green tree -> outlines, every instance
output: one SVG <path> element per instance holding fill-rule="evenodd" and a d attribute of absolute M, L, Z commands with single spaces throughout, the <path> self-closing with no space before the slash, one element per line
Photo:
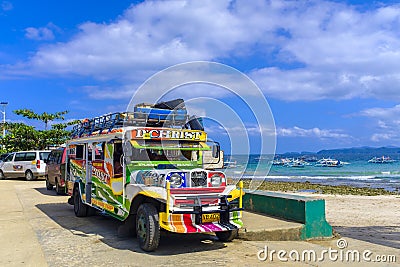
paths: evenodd
<path fill-rule="evenodd" d="M 33 119 L 41 121 L 45 123 L 45 129 L 46 131 L 48 127 L 48 123 L 57 119 L 59 120 L 63 120 L 65 119 L 64 115 L 68 113 L 68 111 L 64 111 L 53 113 L 47 113 L 45 112 L 41 114 L 36 113 L 32 110 L 28 109 L 19 109 L 21 110 L 17 110 L 13 111 L 15 114 L 20 115 L 29 119 Z"/>
<path fill-rule="evenodd" d="M 1 140 L 2 153 L 7 152 L 33 149 L 37 146 L 39 135 L 38 137 L 38 132 L 33 126 L 29 126 L 23 123 L 6 123 L 5 126 L 7 133 Z"/>
<path fill-rule="evenodd" d="M 51 125 L 51 129 L 48 129 L 49 123 L 56 120 L 65 120 L 64 116 L 69 111 L 65 111 L 53 113 L 45 113 L 40 114 L 28 109 L 21 109 L 19 110 L 15 110 L 14 113 L 29 119 L 39 120 L 45 123 L 45 130 L 37 130 L 35 127 L 27 125 L 23 123 L 6 123 L 5 125 L 7 132 L 6 136 L 0 140 L 2 152 L 6 152 L 24 150 L 40 150 L 45 149 L 51 146 L 57 146 L 63 144 L 70 136 L 71 132 L 67 130 L 67 127 L 78 123 L 79 121 L 64 122 Z"/>

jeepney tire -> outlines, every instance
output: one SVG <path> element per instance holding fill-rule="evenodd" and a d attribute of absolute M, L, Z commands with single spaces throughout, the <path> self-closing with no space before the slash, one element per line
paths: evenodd
<path fill-rule="evenodd" d="M 136 217 L 136 231 L 139 244 L 142 250 L 149 252 L 154 251 L 158 247 L 160 238 L 160 232 L 159 217 L 158 212 L 155 206 L 149 203 L 144 203 L 139 206 Z"/>
<path fill-rule="evenodd" d="M 35 178 L 31 170 L 27 170 L 25 173 L 25 178 L 27 181 L 31 181 L 35 179 Z"/>
<path fill-rule="evenodd" d="M 236 230 L 231 230 L 225 231 L 215 232 L 216 235 L 219 240 L 219 241 L 224 242 L 230 242 L 238 236 L 238 229 L 234 229 Z"/>
<path fill-rule="evenodd" d="M 46 189 L 48 190 L 52 190 L 53 189 L 53 185 L 51 184 L 50 183 L 47 175 L 45 179 L 46 185 Z"/>
<path fill-rule="evenodd" d="M 74 192 L 74 212 L 77 217 L 86 217 L 88 213 L 88 207 L 87 205 L 83 203 L 78 187 L 75 187 Z"/>
<path fill-rule="evenodd" d="M 4 180 L 6 178 L 2 170 L 0 170 L 0 180 Z"/>

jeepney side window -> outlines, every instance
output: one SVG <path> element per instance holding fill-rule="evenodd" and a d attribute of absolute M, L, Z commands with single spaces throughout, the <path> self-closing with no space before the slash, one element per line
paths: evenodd
<path fill-rule="evenodd" d="M 95 160 L 104 160 L 104 149 L 105 143 L 103 142 L 101 143 L 96 143 L 94 144 L 95 150 Z"/>
<path fill-rule="evenodd" d="M 148 157 L 147 151 L 146 149 L 138 148 L 133 148 L 131 160 L 132 158 L 132 161 L 144 161 L 149 160 L 149 155 Z"/>
<path fill-rule="evenodd" d="M 77 160 L 81 160 L 85 159 L 84 146 L 85 145 L 76 145 L 76 158 Z"/>
<path fill-rule="evenodd" d="M 121 177 L 123 173 L 123 168 L 121 163 L 123 155 L 123 151 L 122 144 L 121 142 L 115 142 L 114 145 L 113 163 L 114 167 L 114 176 L 117 177 Z"/>
<path fill-rule="evenodd" d="M 69 146 L 68 153 L 68 158 L 71 159 L 75 159 L 76 157 L 76 148 L 75 146 L 71 146 L 70 148 Z"/>

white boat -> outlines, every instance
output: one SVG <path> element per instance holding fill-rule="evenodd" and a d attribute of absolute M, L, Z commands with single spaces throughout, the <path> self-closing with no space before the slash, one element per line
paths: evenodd
<path fill-rule="evenodd" d="M 272 161 L 272 165 L 279 166 L 283 166 L 288 164 L 293 160 L 286 158 L 282 158 L 280 159 L 276 159 Z"/>
<path fill-rule="evenodd" d="M 397 160 L 394 160 L 389 157 L 381 156 L 383 157 L 374 157 L 371 159 L 367 161 L 370 163 L 381 163 L 379 164 L 388 163 L 392 163 L 396 161 Z"/>
<path fill-rule="evenodd" d="M 342 167 L 343 165 L 343 164 L 340 160 L 328 158 L 325 158 L 318 160 L 316 164 L 314 165 L 317 167 Z"/>
<path fill-rule="evenodd" d="M 292 160 L 289 164 L 288 162 L 286 166 L 291 167 L 299 168 L 303 168 L 307 165 L 306 164 L 304 161 L 300 160 Z"/>

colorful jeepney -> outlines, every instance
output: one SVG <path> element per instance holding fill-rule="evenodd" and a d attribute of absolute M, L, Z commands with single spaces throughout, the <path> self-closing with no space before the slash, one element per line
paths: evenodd
<path fill-rule="evenodd" d="M 154 109 L 150 109 L 153 115 L 143 110 L 129 113 L 115 113 L 84 121 L 74 128 L 72 139 L 67 142 L 68 156 L 66 184 L 70 198 L 69 203 L 74 205 L 74 211 L 77 217 L 89 216 L 97 209 L 125 222 L 126 229 L 136 232 L 141 249 L 151 251 L 158 247 L 161 229 L 177 233 L 191 233 L 214 232 L 220 241 L 230 241 L 236 237 L 238 230 L 242 225 L 241 217 L 243 188 L 241 182 L 237 186 L 228 180 L 223 172 L 213 169 L 203 169 L 206 154 L 221 162 L 218 144 L 208 142 L 206 132 L 202 129 L 191 129 L 188 116 L 180 114 L 174 114 L 181 117 L 170 118 L 171 114 L 166 118 L 160 116 L 154 121 Z"/>

